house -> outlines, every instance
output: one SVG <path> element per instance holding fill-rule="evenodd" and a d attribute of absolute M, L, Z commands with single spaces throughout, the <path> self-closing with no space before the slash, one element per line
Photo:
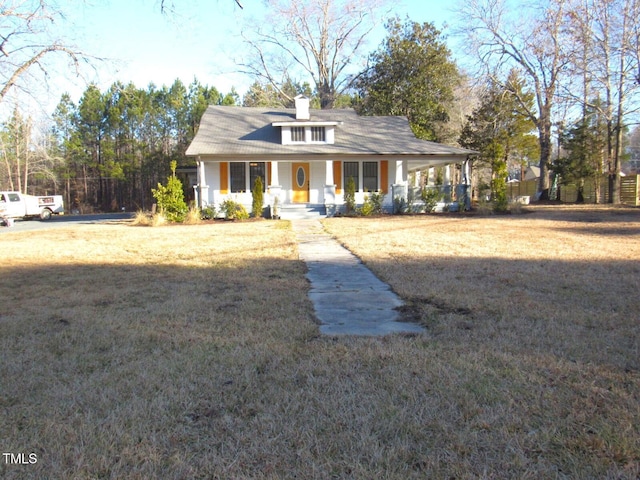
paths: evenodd
<path fill-rule="evenodd" d="M 538 180 L 540 177 L 540 168 L 537 166 L 528 166 L 525 172 L 524 176 L 523 181 Z"/>
<path fill-rule="evenodd" d="M 356 185 L 356 203 L 363 204 L 367 192 L 380 191 L 384 193 L 384 207 L 391 211 L 395 197 L 407 198 L 410 174 L 441 165 L 464 164 L 464 171 L 468 173 L 468 158 L 472 151 L 417 139 L 411 131 L 407 118 L 395 116 L 366 117 L 357 115 L 353 110 L 310 110 L 308 98 L 298 96 L 295 109 L 283 109 L 209 106 L 202 118 L 199 129 L 186 154 L 195 158 L 197 166 L 196 202 L 201 207 L 220 204 L 230 198 L 248 207 L 252 202 L 251 189 L 257 176 L 261 176 L 265 187 L 265 203 L 270 207 L 277 201 L 282 209 L 296 205 L 317 207 L 330 216 L 344 208 L 344 191 L 347 180 L 353 178 Z M 449 177 L 445 173 L 445 185 Z"/>

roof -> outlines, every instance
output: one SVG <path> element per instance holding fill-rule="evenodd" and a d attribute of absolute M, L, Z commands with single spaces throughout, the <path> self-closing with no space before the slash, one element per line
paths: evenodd
<path fill-rule="evenodd" d="M 311 122 L 338 122 L 335 133 L 335 144 L 304 144 L 282 145 L 280 127 L 272 124 L 295 123 L 295 109 L 281 109 L 217 106 L 209 106 L 202 117 L 199 129 L 186 154 L 190 156 L 229 156 L 276 155 L 280 156 L 321 155 L 417 155 L 421 156 L 428 155 L 465 157 L 476 152 L 418 139 L 414 136 L 406 117 L 394 116 L 359 116 L 351 109 L 319 110 L 311 110 Z"/>
<path fill-rule="evenodd" d="M 536 166 L 529 166 L 526 171 L 525 175 L 524 180 L 529 180 L 538 179 L 540 176 L 540 168 Z"/>

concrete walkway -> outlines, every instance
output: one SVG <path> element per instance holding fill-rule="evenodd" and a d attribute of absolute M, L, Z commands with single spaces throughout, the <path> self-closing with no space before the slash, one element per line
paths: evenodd
<path fill-rule="evenodd" d="M 293 220 L 292 225 L 298 241 L 300 258 L 306 262 L 308 269 L 307 277 L 311 284 L 309 296 L 314 305 L 316 316 L 321 323 L 320 332 L 327 335 L 364 335 L 375 336 L 396 333 L 420 333 L 425 330 L 417 324 L 398 322 L 398 313 L 394 308 L 403 304 L 399 297 L 391 291 L 390 287 L 381 281 L 350 252 L 325 232 L 319 220 Z"/>

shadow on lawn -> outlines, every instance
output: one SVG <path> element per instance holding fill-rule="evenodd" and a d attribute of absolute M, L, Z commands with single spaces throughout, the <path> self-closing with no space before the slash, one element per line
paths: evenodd
<path fill-rule="evenodd" d="M 492 258 L 436 257 L 421 258 L 408 256 L 370 265 L 407 304 L 399 309 L 404 320 L 424 324 L 428 329 L 427 335 L 436 336 L 442 341 L 489 345 L 512 351 L 523 349 L 551 354 L 569 360 L 615 365 L 623 369 L 640 370 L 640 336 L 637 316 L 640 311 L 640 260 L 621 261 L 503 260 Z M 105 318 L 125 328 L 138 326 L 193 329 L 205 338 L 221 334 L 239 338 L 245 335 L 260 343 L 261 336 L 314 336 L 317 328 L 309 298 L 304 263 L 297 261 L 269 259 L 235 267 L 206 267 L 104 265 L 100 264 L 76 266 L 55 265 L 26 268 L 5 268 L 0 283 L 0 293 L 4 301 L 0 323 L 13 322 L 15 330 L 44 324 L 49 329 L 88 325 L 96 319 Z M 173 335 L 179 339 L 183 333 L 177 330 Z"/>
<path fill-rule="evenodd" d="M 0 346 L 0 406 L 10 414 L 0 437 L 7 451 L 37 451 L 37 465 L 0 466 L 4 478 L 243 478 L 377 478 L 383 470 L 385 478 L 518 478 L 529 476 L 552 479 L 560 469 L 568 477 L 634 478 L 637 472 L 637 410 L 633 406 L 637 390 L 638 366 L 638 280 L 639 262 L 502 261 L 445 257 L 399 265 L 406 277 L 425 267 L 433 271 L 434 283 L 393 285 L 414 309 L 415 319 L 429 326 L 426 335 L 377 339 L 319 337 L 307 293 L 304 265 L 300 261 L 269 259 L 228 267 L 161 265 L 54 265 L 26 268 L 5 268 L 0 279 L 0 293 L 3 299 Z M 628 282 L 631 295 L 613 295 L 619 286 L 611 278 Z M 588 283 L 601 273 L 601 284 Z"/>

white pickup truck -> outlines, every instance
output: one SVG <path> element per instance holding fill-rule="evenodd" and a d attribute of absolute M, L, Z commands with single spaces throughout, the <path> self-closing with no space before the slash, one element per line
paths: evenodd
<path fill-rule="evenodd" d="M 5 191 L 0 191 L 0 218 L 6 219 L 38 217 L 42 220 L 49 220 L 53 214 L 64 214 L 63 199 L 61 195 L 35 196 L 23 194 L 19 192 Z"/>

